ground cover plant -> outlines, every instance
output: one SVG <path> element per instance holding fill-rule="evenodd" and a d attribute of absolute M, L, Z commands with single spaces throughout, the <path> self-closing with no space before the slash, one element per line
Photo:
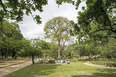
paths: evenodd
<path fill-rule="evenodd" d="M 112 67 L 116 67 L 116 61 L 92 61 L 91 63 L 99 65 L 102 65 Z"/>
<path fill-rule="evenodd" d="M 100 67 L 90 66 L 83 64 L 85 62 L 71 62 L 71 64 L 39 64 L 37 63 L 26 67 L 17 71 L 12 73 L 5 76 L 3 77 L 115 77 L 116 75 L 116 69 L 108 68 Z"/>

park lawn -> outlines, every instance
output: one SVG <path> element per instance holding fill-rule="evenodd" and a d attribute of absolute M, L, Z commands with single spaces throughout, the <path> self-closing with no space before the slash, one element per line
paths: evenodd
<path fill-rule="evenodd" d="M 71 64 L 34 64 L 23 68 L 19 70 L 5 76 L 3 77 L 116 77 L 116 69 L 105 68 L 103 67 L 89 66 L 82 63 L 84 62 L 71 62 Z"/>

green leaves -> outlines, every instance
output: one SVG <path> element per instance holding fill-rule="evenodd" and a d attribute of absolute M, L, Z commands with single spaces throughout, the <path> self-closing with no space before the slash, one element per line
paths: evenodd
<path fill-rule="evenodd" d="M 0 13 L 1 14 L 0 17 L 1 20 L 0 21 L 4 19 L 2 18 L 9 18 L 13 20 L 16 20 L 18 22 L 22 21 L 23 17 L 24 14 L 28 15 L 31 14 L 37 10 L 41 12 L 44 10 L 42 10 L 42 6 L 43 6 L 47 4 L 47 0 L 11 0 L 5 1 L 1 0 L 1 1 L 0 5 L 1 3 L 0 10 L 1 8 Z M 37 22 L 39 25 L 41 23 L 40 16 L 38 15 L 37 14 L 34 18 Z"/>
<path fill-rule="evenodd" d="M 74 1 L 72 0 L 56 0 L 56 2 L 59 6 L 60 5 L 64 2 L 65 3 L 70 3 L 74 5 Z"/>
<path fill-rule="evenodd" d="M 56 39 L 63 39 L 66 33 L 68 35 L 69 32 L 71 28 L 72 27 L 70 23 L 66 18 L 62 17 L 57 17 L 55 18 L 54 18 L 48 21 L 45 25 L 44 30 L 47 38 L 48 37 L 58 40 Z"/>
<path fill-rule="evenodd" d="M 76 9 L 78 9 L 79 5 L 81 2 L 81 0 L 77 0 L 76 5 Z"/>
<path fill-rule="evenodd" d="M 37 22 L 38 25 L 39 23 L 40 25 L 41 21 L 40 19 L 41 19 L 39 15 L 37 15 L 36 14 L 35 19 Z"/>
<path fill-rule="evenodd" d="M 72 28 L 72 26 L 70 22 L 67 18 L 61 17 L 56 17 L 52 19 L 47 22 L 44 27 L 45 34 L 46 36 L 44 37 L 51 38 L 51 41 L 53 41 L 57 43 L 58 43 L 58 51 L 59 53 L 63 50 L 65 45 L 66 41 L 69 41 L 70 36 L 69 33 Z M 60 58 L 59 56 L 58 58 Z M 62 47 L 62 50 L 61 49 Z"/>

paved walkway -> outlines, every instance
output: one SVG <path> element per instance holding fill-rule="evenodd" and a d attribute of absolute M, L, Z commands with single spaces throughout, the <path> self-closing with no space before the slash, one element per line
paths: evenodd
<path fill-rule="evenodd" d="M 15 71 L 20 69 L 24 67 L 32 64 L 32 61 L 28 61 L 30 62 L 27 62 L 20 64 L 15 65 L 3 68 L 0 68 L 0 77 L 4 76 L 5 75 Z M 39 60 L 40 59 L 35 59 L 35 62 L 38 62 Z"/>

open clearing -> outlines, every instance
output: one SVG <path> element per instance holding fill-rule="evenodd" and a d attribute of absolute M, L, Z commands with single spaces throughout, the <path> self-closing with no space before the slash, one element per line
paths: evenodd
<path fill-rule="evenodd" d="M 109 68 L 99 67 L 93 66 L 89 66 L 82 63 L 84 62 L 71 62 L 71 64 L 39 64 L 37 63 L 33 65 L 28 66 L 23 68 L 8 75 L 7 75 L 3 77 L 116 77 L 116 69 Z"/>

